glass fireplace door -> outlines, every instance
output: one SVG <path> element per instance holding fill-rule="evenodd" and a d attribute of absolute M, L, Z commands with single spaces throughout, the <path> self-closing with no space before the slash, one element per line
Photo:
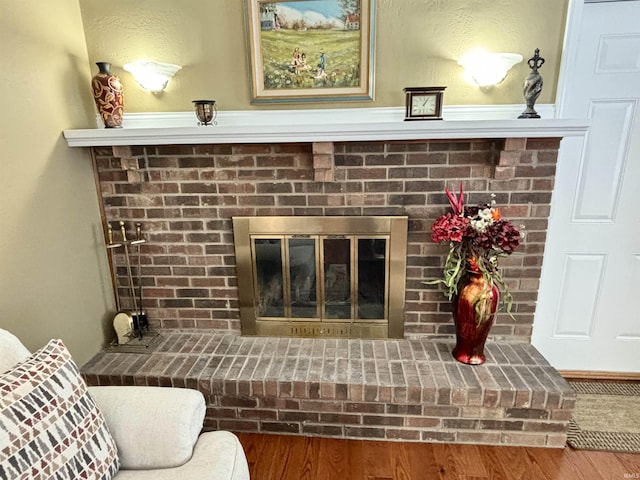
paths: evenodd
<path fill-rule="evenodd" d="M 334 319 L 344 319 L 349 320 L 353 318 L 352 309 L 353 302 L 352 293 L 352 270 L 351 266 L 352 252 L 352 238 L 322 238 L 323 290 L 324 296 L 323 309 L 323 318 Z"/>
<path fill-rule="evenodd" d="M 315 320 L 320 317 L 319 310 L 317 273 L 318 269 L 317 246 L 317 238 L 295 238 L 287 238 L 288 277 L 290 314 L 291 319 L 311 319 Z"/>

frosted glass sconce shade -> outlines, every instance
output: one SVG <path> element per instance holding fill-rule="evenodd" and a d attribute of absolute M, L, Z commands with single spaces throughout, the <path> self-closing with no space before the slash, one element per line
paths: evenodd
<path fill-rule="evenodd" d="M 475 52 L 464 55 L 458 62 L 464 69 L 466 74 L 480 87 L 487 87 L 499 84 L 504 80 L 509 70 L 515 65 L 523 60 L 522 55 L 514 53 L 500 53 Z"/>
<path fill-rule="evenodd" d="M 145 89 L 154 93 L 160 92 L 164 90 L 169 81 L 181 67 L 177 65 L 146 60 L 139 60 L 124 65 L 124 69 L 133 75 L 139 85 Z"/>

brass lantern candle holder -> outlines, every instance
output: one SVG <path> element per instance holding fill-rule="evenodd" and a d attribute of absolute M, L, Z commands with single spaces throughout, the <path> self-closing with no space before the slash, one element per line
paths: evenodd
<path fill-rule="evenodd" d="M 217 111 L 216 104 L 216 100 L 194 100 L 195 110 L 196 115 L 199 121 L 198 126 L 216 125 Z"/>

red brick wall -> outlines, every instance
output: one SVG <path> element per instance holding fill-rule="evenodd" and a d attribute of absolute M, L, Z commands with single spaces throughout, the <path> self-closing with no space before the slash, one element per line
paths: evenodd
<path fill-rule="evenodd" d="M 518 225 L 525 225 L 526 239 L 517 253 L 500 261 L 514 297 L 514 320 L 501 313 L 491 333 L 495 336 L 528 341 L 531 333 L 556 164 L 559 139 L 510 139 L 506 140 L 480 140 L 335 143 L 334 181 L 315 182 L 312 144 L 156 146 L 127 149 L 94 148 L 101 197 L 107 221 L 125 220 L 131 233 L 133 223 L 140 221 L 147 243 L 142 248 L 144 304 L 152 326 L 160 328 L 240 330 L 231 217 L 238 215 L 406 215 L 410 216 L 406 292 L 405 335 L 410 336 L 448 336 L 454 334 L 449 302 L 437 288 L 423 285 L 422 281 L 439 277 L 447 247 L 430 242 L 430 226 L 434 219 L 449 209 L 443 190 L 447 186 L 456 188 L 461 180 L 471 202 L 487 202 L 493 192 L 504 216 Z M 116 255 L 119 290 L 125 296 L 126 279 L 122 253 Z"/>

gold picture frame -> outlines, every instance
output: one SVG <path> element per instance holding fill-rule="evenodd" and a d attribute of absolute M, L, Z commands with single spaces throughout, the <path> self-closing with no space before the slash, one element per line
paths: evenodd
<path fill-rule="evenodd" d="M 346 101 L 373 101 L 374 71 L 374 20 L 375 0 L 245 0 L 245 8 L 251 79 L 251 103 Z"/>

